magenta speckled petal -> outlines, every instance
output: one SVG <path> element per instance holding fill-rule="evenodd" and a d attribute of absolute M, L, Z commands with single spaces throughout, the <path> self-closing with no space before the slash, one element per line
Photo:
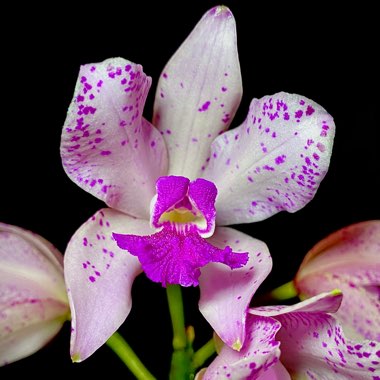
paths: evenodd
<path fill-rule="evenodd" d="M 342 296 L 337 290 L 328 293 L 324 293 L 294 305 L 288 306 L 267 306 L 249 309 L 249 314 L 266 318 L 274 318 L 281 323 L 281 328 L 275 338 L 281 342 L 281 361 L 294 378 L 321 379 L 373 379 L 380 375 L 380 343 L 375 341 L 363 340 L 355 342 L 347 339 L 340 325 L 333 314 L 339 306 Z"/>
<path fill-rule="evenodd" d="M 71 356 L 74 361 L 81 361 L 87 358 L 104 343 L 117 330 L 127 317 L 131 309 L 131 289 L 134 279 L 142 270 L 138 260 L 118 247 L 112 236 L 112 231 L 119 231 L 125 233 L 148 234 L 152 232 L 148 221 L 133 218 L 111 209 L 103 209 L 98 212 L 78 229 L 69 243 L 64 258 L 65 276 L 72 315 Z"/>
<path fill-rule="evenodd" d="M 61 253 L 42 237 L 30 231 L 11 225 L 0 223 L 0 366 L 16 361 L 32 354 L 40 349 L 52 339 L 59 331 L 64 323 L 69 317 L 69 307 L 63 275 L 63 258 Z"/>
<path fill-rule="evenodd" d="M 346 335 L 356 339 L 360 337 L 380 341 L 380 299 L 379 295 L 380 283 L 380 220 L 373 220 L 355 224 L 341 229 L 328 236 L 313 247 L 305 257 L 295 278 L 295 285 L 303 295 L 308 297 L 338 287 L 344 294 L 342 304 L 336 315 L 339 320 L 343 325 Z"/>
<path fill-rule="evenodd" d="M 281 324 L 273 318 L 253 316 L 249 316 L 247 320 L 245 345 L 239 352 L 232 349 L 228 346 L 224 345 L 220 352 L 204 373 L 202 380 L 220 380 L 229 379 L 233 380 L 250 379 L 250 380 L 261 379 L 261 375 L 267 370 L 278 363 L 280 356 L 280 342 L 275 338 L 276 334 L 281 327 Z"/>
<path fill-rule="evenodd" d="M 67 174 L 75 183 L 113 208 L 138 217 L 149 219 L 149 203 L 155 193 L 155 182 L 158 177 L 166 174 L 167 164 L 167 154 L 165 144 L 161 135 L 149 122 L 142 118 L 146 97 L 151 84 L 151 78 L 145 75 L 141 66 L 120 58 L 112 58 L 100 63 L 90 64 L 81 67 L 73 99 L 69 108 L 62 134 L 61 145 L 61 153 L 63 165 Z"/>
<path fill-rule="evenodd" d="M 236 28 L 234 17 L 228 8 L 224 6 L 217 6 L 206 13 L 170 60 L 164 69 L 158 83 L 154 107 L 153 123 L 163 134 L 169 150 L 169 174 L 186 176 L 192 180 L 200 176 L 201 171 L 209 156 L 209 148 L 212 142 L 221 131 L 227 129 L 239 105 L 242 94 L 242 88 L 240 68 L 237 51 Z"/>
<path fill-rule="evenodd" d="M 202 176 L 215 183 L 218 189 L 218 198 L 216 203 L 217 215 L 217 225 L 224 225 L 253 222 L 265 219 L 280 211 L 294 212 L 305 206 L 314 196 L 328 169 L 335 130 L 334 120 L 320 105 L 300 95 L 279 93 L 272 96 L 267 96 L 252 101 L 248 115 L 244 123 L 239 127 L 223 134 L 214 141 L 211 148 L 211 158 Z"/>
<path fill-rule="evenodd" d="M 292 380 L 289 373 L 282 363 L 278 360 L 276 363 L 271 366 L 263 373 L 258 377 L 258 380 Z"/>
<path fill-rule="evenodd" d="M 164 226 L 163 230 L 150 236 L 145 236 L 127 235 L 114 233 L 114 237 L 120 248 L 127 250 L 133 255 L 137 256 L 147 277 L 156 282 L 161 282 L 163 286 L 170 284 L 178 284 L 184 286 L 194 286 L 198 285 L 198 278 L 200 274 L 200 268 L 211 262 L 218 262 L 226 264 L 231 268 L 239 268 L 247 263 L 248 255 L 245 253 L 235 253 L 228 246 L 223 249 L 219 249 L 210 244 L 207 240 L 203 239 L 196 231 L 189 231 L 185 234 L 179 233 L 167 226 Z"/>
<path fill-rule="evenodd" d="M 213 236 L 208 241 L 212 244 L 221 248 L 227 245 L 237 252 L 249 252 L 249 261 L 243 268 L 231 270 L 226 266 L 216 263 L 211 263 L 202 268 L 199 280 L 201 295 L 199 305 L 200 311 L 221 339 L 228 345 L 236 349 L 244 345 L 245 335 L 246 312 L 252 297 L 260 285 L 271 271 L 272 261 L 268 248 L 266 244 L 234 229 L 221 227 L 217 227 Z"/>
<path fill-rule="evenodd" d="M 279 315 L 297 312 L 310 312 L 317 313 L 315 312 L 335 313 L 339 308 L 341 304 L 343 296 L 339 290 L 334 290 L 330 292 L 325 292 L 313 297 L 306 300 L 293 305 L 288 306 L 280 305 L 276 305 L 257 307 L 249 309 L 249 313 L 254 315 L 265 316 L 277 316 Z"/>
<path fill-rule="evenodd" d="M 281 343 L 281 361 L 290 373 L 297 374 L 299 378 L 340 380 L 345 379 L 359 380 L 380 378 L 380 343 L 373 341 L 352 342 L 346 338 L 341 327 L 333 316 L 325 313 L 296 313 L 284 314 L 275 317 L 283 325 L 276 337 Z"/>

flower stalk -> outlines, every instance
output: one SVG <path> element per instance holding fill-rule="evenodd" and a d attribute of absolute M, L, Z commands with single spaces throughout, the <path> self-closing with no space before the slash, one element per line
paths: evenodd
<path fill-rule="evenodd" d="M 181 288 L 177 285 L 168 285 L 166 289 L 170 315 L 171 317 L 173 332 L 173 352 L 171 362 L 171 366 L 169 380 L 186 380 L 190 378 L 191 372 L 191 360 L 193 352 L 192 347 L 192 343 L 188 339 L 185 326 L 183 304 Z"/>
<path fill-rule="evenodd" d="M 136 377 L 139 380 L 157 380 L 149 371 L 144 365 L 130 346 L 119 333 L 115 332 L 107 341 L 107 344 L 123 362 Z"/>

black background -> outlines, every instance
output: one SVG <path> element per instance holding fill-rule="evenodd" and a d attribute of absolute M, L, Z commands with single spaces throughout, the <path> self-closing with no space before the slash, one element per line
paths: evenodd
<path fill-rule="evenodd" d="M 150 120 L 157 79 L 165 64 L 207 10 L 218 3 L 209 1 L 171 4 L 157 1 L 154 6 L 141 1 L 133 4 L 107 2 L 99 6 L 89 4 L 84 7 L 55 4 L 53 8 L 36 6 L 9 11 L 4 14 L 11 24 L 2 33 L 2 57 L 1 85 L 3 97 L 1 115 L 1 192 L 0 221 L 32 230 L 47 238 L 63 252 L 69 239 L 76 229 L 104 204 L 72 183 L 62 169 L 59 153 L 60 136 L 67 109 L 72 97 L 80 65 L 119 56 L 143 65 L 145 73 L 154 78 L 144 115 Z M 296 214 L 280 213 L 265 221 L 235 227 L 266 242 L 274 259 L 273 271 L 259 290 L 263 292 L 290 280 L 294 275 L 305 253 L 324 236 L 344 226 L 361 221 L 380 218 L 379 195 L 379 99 L 374 94 L 378 87 L 379 72 L 374 56 L 379 47 L 375 37 L 374 10 L 364 6 L 334 11 L 327 7 L 313 7 L 266 4 L 253 5 L 248 1 L 223 1 L 233 12 L 237 22 L 238 44 L 244 91 L 242 103 L 232 125 L 237 126 L 244 120 L 251 99 L 281 91 L 299 93 L 319 103 L 334 117 L 337 129 L 330 169 L 313 201 Z M 140 275 L 134 284 L 132 312 L 120 331 L 159 380 L 167 378 L 171 341 L 171 330 L 164 289 Z M 133 378 L 116 356 L 105 346 L 82 363 L 72 364 L 69 357 L 69 324 L 47 347 L 30 357 L 0 369 L 1 378 L 19 375 L 24 371 L 32 371 L 39 377 L 50 377 L 57 372 L 66 376 L 97 373 L 102 370 L 127 379 Z M 211 331 L 197 309 L 198 288 L 184 289 L 185 309 L 188 323 L 194 325 L 198 332 L 195 343 L 196 348 L 210 338 Z"/>

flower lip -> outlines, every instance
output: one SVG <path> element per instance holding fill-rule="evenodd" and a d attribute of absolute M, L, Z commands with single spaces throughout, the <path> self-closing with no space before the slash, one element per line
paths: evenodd
<path fill-rule="evenodd" d="M 158 178 L 156 185 L 157 195 L 152 199 L 151 206 L 151 223 L 153 227 L 162 229 L 164 225 L 169 226 L 179 232 L 187 232 L 190 230 L 196 231 L 204 238 L 211 236 L 214 233 L 216 212 L 214 204 L 216 199 L 217 191 L 216 187 L 212 182 L 202 179 L 198 179 L 192 182 L 187 178 L 179 176 L 167 176 Z"/>

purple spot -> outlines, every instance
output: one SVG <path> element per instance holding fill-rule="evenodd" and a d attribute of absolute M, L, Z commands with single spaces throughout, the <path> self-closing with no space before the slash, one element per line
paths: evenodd
<path fill-rule="evenodd" d="M 304 113 L 308 116 L 312 115 L 315 111 L 313 107 L 309 105 L 307 108 L 306 112 Z"/>
<path fill-rule="evenodd" d="M 101 151 L 100 155 L 101 154 L 103 156 L 107 156 L 111 154 L 113 152 L 109 151 Z"/>
<path fill-rule="evenodd" d="M 230 116 L 227 112 L 227 114 L 225 114 L 224 119 L 223 117 L 222 122 L 226 123 L 230 120 Z"/>
<path fill-rule="evenodd" d="M 274 171 L 276 170 L 272 167 L 268 165 L 264 165 L 263 168 L 265 170 L 270 171 Z"/>
<path fill-rule="evenodd" d="M 163 76 L 166 80 L 168 77 L 167 73 L 163 73 Z"/>
<path fill-rule="evenodd" d="M 87 278 L 91 281 L 89 282 L 93 282 L 92 283 L 96 281 L 95 277 L 93 276 L 89 276 L 89 278 Z"/>
<path fill-rule="evenodd" d="M 86 115 L 90 114 L 88 113 L 94 114 L 96 112 L 96 108 L 89 106 L 87 106 L 83 108 L 80 112 L 82 112 Z"/>
<path fill-rule="evenodd" d="M 279 165 L 285 162 L 285 160 L 286 156 L 284 155 L 282 155 L 275 158 L 275 162 L 278 166 Z"/>
<path fill-rule="evenodd" d="M 222 92 L 226 92 L 227 91 L 227 87 L 222 86 L 224 87 L 221 88 Z"/>
<path fill-rule="evenodd" d="M 324 144 L 320 143 L 319 143 L 317 144 L 317 148 L 318 148 L 320 152 L 324 152 L 325 151 L 325 147 Z"/>
<path fill-rule="evenodd" d="M 202 112 L 207 111 L 211 103 L 210 101 L 206 101 L 198 110 L 200 112 Z"/>
<path fill-rule="evenodd" d="M 300 119 L 302 117 L 303 113 L 303 111 L 301 110 L 297 110 L 295 113 L 295 118 Z"/>

